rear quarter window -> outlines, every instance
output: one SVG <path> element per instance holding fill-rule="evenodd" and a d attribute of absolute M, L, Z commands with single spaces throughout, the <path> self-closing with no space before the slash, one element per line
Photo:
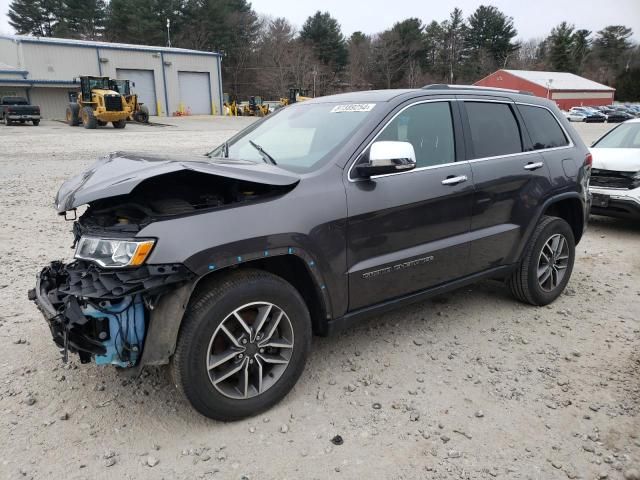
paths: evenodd
<path fill-rule="evenodd" d="M 562 147 L 569 145 L 569 141 L 554 115 L 550 111 L 545 108 L 540 107 L 519 105 L 518 108 L 524 120 L 525 125 L 531 139 L 533 150 Z"/>

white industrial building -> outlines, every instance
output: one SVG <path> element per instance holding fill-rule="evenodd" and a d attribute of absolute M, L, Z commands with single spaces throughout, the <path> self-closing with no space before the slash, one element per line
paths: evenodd
<path fill-rule="evenodd" d="M 217 53 L 175 48 L 23 36 L 0 36 L 0 96 L 11 95 L 26 96 L 32 103 L 40 106 L 44 118 L 63 119 L 67 105 L 79 90 L 79 84 L 74 83 L 74 79 L 82 75 L 107 76 L 114 78 L 132 80 L 135 84 L 134 91 L 148 108 L 151 115 L 170 116 L 177 113 L 213 115 L 222 113 L 221 55 Z"/>

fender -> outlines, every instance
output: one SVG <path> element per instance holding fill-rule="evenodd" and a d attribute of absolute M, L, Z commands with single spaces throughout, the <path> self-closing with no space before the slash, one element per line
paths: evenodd
<path fill-rule="evenodd" d="M 521 240 L 516 249 L 513 256 L 514 262 L 519 262 L 523 254 L 525 248 L 536 226 L 547 209 L 553 204 L 566 199 L 575 199 L 580 202 L 582 210 L 582 215 L 584 224 L 583 229 L 585 228 L 587 222 L 586 221 L 584 205 L 584 200 L 580 193 L 575 191 L 571 191 L 555 195 L 549 198 L 537 208 L 535 216 L 529 224 L 523 235 Z"/>

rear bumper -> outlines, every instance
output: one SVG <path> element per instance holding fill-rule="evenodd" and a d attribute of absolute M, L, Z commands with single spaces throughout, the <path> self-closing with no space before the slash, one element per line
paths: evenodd
<path fill-rule="evenodd" d="M 41 119 L 41 115 L 27 114 L 9 114 L 5 116 L 11 121 L 18 121 L 22 120 L 27 121 L 39 120 Z"/>

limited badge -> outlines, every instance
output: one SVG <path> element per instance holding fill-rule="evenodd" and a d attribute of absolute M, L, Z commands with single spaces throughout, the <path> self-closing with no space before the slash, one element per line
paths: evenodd
<path fill-rule="evenodd" d="M 372 110 L 375 106 L 375 104 L 346 104 L 342 105 L 337 105 L 331 109 L 330 113 L 337 113 L 358 112 L 368 112 Z"/>

